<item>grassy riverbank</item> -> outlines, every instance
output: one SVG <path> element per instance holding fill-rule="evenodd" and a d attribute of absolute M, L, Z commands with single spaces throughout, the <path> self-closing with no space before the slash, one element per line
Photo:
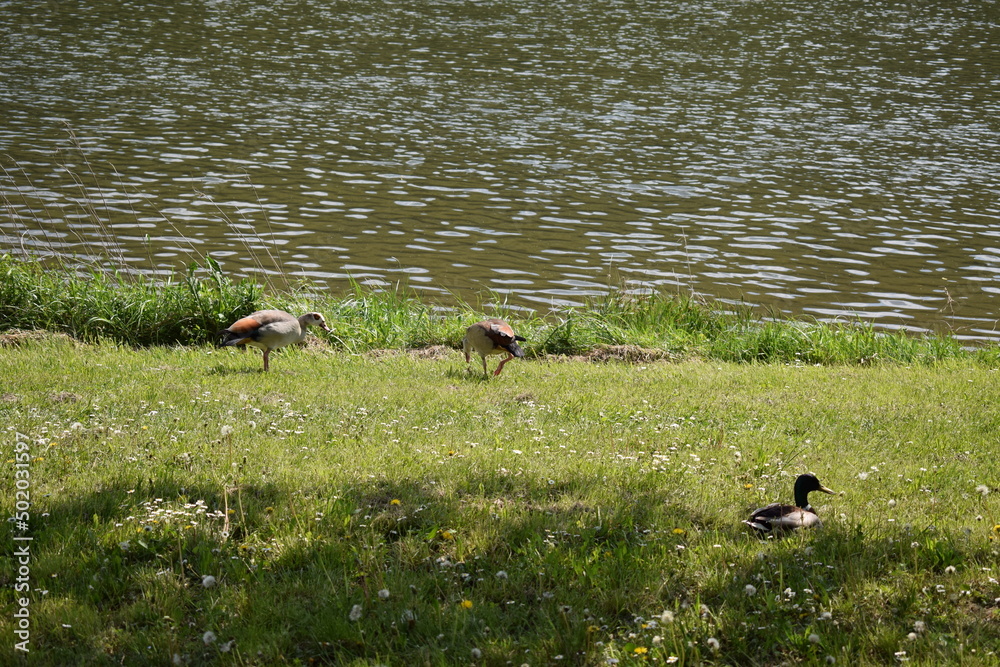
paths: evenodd
<path fill-rule="evenodd" d="M 687 351 L 682 362 L 587 363 L 542 355 L 508 364 L 502 376 L 486 381 L 448 346 L 418 353 L 348 354 L 374 346 L 335 337 L 275 355 L 271 374 L 259 373 L 259 354 L 199 346 L 136 348 L 51 337 L 10 336 L 0 353 L 5 380 L 0 405 L 6 466 L 1 496 L 6 515 L 14 514 L 13 448 L 22 441 L 31 451 L 31 664 L 76 664 L 485 664 L 681 664 L 1000 664 L 994 641 L 1000 618 L 1000 497 L 995 470 L 1000 394 L 994 363 L 973 353 L 908 365 L 873 360 L 863 366 L 734 363 Z M 842 496 L 813 498 L 826 522 L 822 530 L 780 541 L 758 541 L 739 523 L 753 506 L 790 498 L 793 475 L 810 469 Z M 530 349 L 566 325 L 526 322 Z M 14 610 L 13 570 L 3 569 L 3 608 Z M 9 612 L 0 621 L 10 657 L 13 620 Z M 3 542 L 4 561 L 13 562 L 14 541 Z M 460 334 L 451 330 L 439 340 L 453 345 Z M 655 336 L 641 346 L 657 350 Z"/>
<path fill-rule="evenodd" d="M 53 331 L 87 341 L 105 340 L 132 346 L 201 344 L 212 340 L 215 332 L 253 310 L 276 307 L 299 313 L 314 310 L 324 313 L 333 331 L 323 337 L 333 349 L 353 353 L 443 345 L 458 348 L 466 327 L 481 318 L 483 309 L 457 301 L 442 307 L 403 292 L 376 292 L 359 288 L 344 296 L 320 292 L 305 285 L 270 294 L 254 283 L 231 281 L 214 260 L 207 259 L 202 267 L 193 264 L 184 274 L 152 278 L 119 272 L 48 267 L 0 255 L 0 332 L 13 329 Z M 994 346 L 970 352 L 951 336 L 918 336 L 880 331 L 865 323 L 825 323 L 776 319 L 747 306 L 736 306 L 663 292 L 638 296 L 621 290 L 580 309 L 569 309 L 540 316 L 514 313 L 492 299 L 488 314 L 510 318 L 519 334 L 528 337 L 528 355 L 590 355 L 623 357 L 632 361 L 697 358 L 737 362 L 770 362 L 822 364 L 925 363 L 954 358 L 972 358 L 991 365 L 1000 361 L 1000 350 Z"/>

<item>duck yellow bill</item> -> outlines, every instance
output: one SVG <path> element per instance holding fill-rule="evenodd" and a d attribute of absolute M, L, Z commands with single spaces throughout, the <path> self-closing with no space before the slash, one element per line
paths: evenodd
<path fill-rule="evenodd" d="M 825 493 L 833 495 L 837 495 L 837 492 L 834 491 L 822 485 L 821 484 L 818 490 Z"/>

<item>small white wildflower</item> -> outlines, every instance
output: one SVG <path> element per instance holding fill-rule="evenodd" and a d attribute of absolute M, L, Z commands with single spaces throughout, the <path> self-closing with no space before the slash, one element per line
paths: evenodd
<path fill-rule="evenodd" d="M 220 651 L 224 653 L 228 653 L 232 648 L 235 643 L 235 640 L 232 640 L 220 645 Z"/>
<path fill-rule="evenodd" d="M 745 587 L 745 592 L 747 596 L 751 596 L 756 595 L 757 591 L 756 587 L 751 584 L 747 584 Z"/>
<path fill-rule="evenodd" d="M 862 472 L 857 474 L 857 478 L 863 481 L 867 479 L 869 475 L 870 474 L 866 472 Z"/>
<path fill-rule="evenodd" d="M 221 436 L 226 437 L 232 434 L 233 428 L 229 425 L 223 425 L 221 428 Z"/>
<path fill-rule="evenodd" d="M 720 643 L 718 639 L 714 637 L 711 637 L 706 640 L 706 643 L 710 649 L 714 652 L 718 652 L 720 648 Z"/>
<path fill-rule="evenodd" d="M 211 588 L 215 586 L 217 582 L 216 578 L 211 575 L 203 575 L 202 579 L 201 584 L 204 588 Z"/>
<path fill-rule="evenodd" d="M 911 641 L 915 641 L 918 637 L 918 636 L 915 632 L 911 632 L 907 634 L 907 639 Z"/>
<path fill-rule="evenodd" d="M 387 589 L 382 589 L 378 591 L 378 596 L 381 600 L 385 600 L 389 599 L 390 595 L 390 591 Z"/>
<path fill-rule="evenodd" d="M 669 610 L 664 610 L 660 616 L 660 622 L 664 624 L 668 624 L 674 622 L 674 616 L 673 612 Z"/>
<path fill-rule="evenodd" d="M 202 640 L 205 645 L 209 645 L 215 642 L 217 637 L 213 631 L 209 630 L 203 634 Z"/>
<path fill-rule="evenodd" d="M 920 547 L 920 543 L 915 541 L 910 544 L 911 548 L 916 549 Z"/>
<path fill-rule="evenodd" d="M 500 570 L 502 571 L 498 571 L 495 575 L 498 579 L 505 580 L 509 577 L 506 571 Z"/>
<path fill-rule="evenodd" d="M 679 662 L 679 658 L 676 656 L 671 655 L 666 658 L 665 661 L 666 664 L 675 664 Z"/>
<path fill-rule="evenodd" d="M 653 637 L 651 641 L 654 646 L 660 646 L 662 643 L 662 637 L 658 635 L 657 635 Z"/>
<path fill-rule="evenodd" d="M 945 568 L 944 572 L 947 574 L 955 574 L 956 570 L 957 569 L 953 566 L 950 566 L 950 565 Z"/>
<path fill-rule="evenodd" d="M 354 604 L 349 614 L 349 620 L 353 622 L 357 621 L 361 618 L 362 614 L 362 606 L 359 604 Z"/>
<path fill-rule="evenodd" d="M 828 611 L 826 611 L 821 613 L 819 617 L 821 621 L 822 620 L 831 620 L 832 618 L 832 613 Z"/>
<path fill-rule="evenodd" d="M 820 641 L 820 636 L 814 633 L 808 636 L 808 641 L 812 644 L 818 644 Z"/>
<path fill-rule="evenodd" d="M 919 633 L 923 633 L 925 631 L 926 627 L 925 623 L 920 620 L 915 621 L 913 627 L 915 632 Z"/>
<path fill-rule="evenodd" d="M 979 493 L 984 496 L 988 495 L 990 491 L 989 487 L 985 485 L 979 485 L 975 487 L 975 491 Z"/>
<path fill-rule="evenodd" d="M 480 649 L 476 648 L 472 648 L 471 651 L 471 655 L 472 659 L 477 660 L 481 658 L 482 657 L 482 653 Z"/>
<path fill-rule="evenodd" d="M 888 502 L 889 507 L 891 508 L 895 507 L 897 503 L 896 500 L 892 499 L 891 498 Z"/>

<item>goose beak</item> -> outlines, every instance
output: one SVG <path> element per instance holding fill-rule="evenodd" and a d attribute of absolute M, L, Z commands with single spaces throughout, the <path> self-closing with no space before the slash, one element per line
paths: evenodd
<path fill-rule="evenodd" d="M 836 492 L 832 490 L 827 487 L 820 485 L 819 491 L 829 494 L 834 495 L 838 495 L 837 492 Z"/>

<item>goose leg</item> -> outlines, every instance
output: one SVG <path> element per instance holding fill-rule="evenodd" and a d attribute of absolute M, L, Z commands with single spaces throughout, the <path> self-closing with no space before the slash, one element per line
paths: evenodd
<path fill-rule="evenodd" d="M 494 373 L 494 376 L 498 376 L 501 372 L 504 364 L 513 359 L 514 359 L 514 355 L 510 354 L 510 355 L 501 361 L 498 367 Z"/>

